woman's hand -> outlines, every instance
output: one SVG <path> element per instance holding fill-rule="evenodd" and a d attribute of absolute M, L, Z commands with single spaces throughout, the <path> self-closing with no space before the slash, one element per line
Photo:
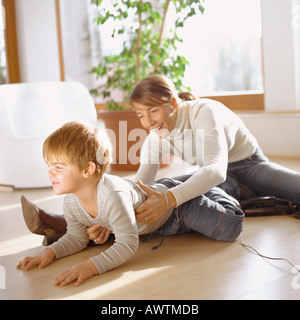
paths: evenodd
<path fill-rule="evenodd" d="M 176 205 L 176 201 L 172 193 L 170 192 L 167 193 L 168 199 L 168 203 L 167 203 L 165 195 L 154 190 L 150 188 L 145 185 L 139 180 L 138 182 L 140 187 L 147 193 L 147 199 L 141 204 L 137 207 L 135 211 L 136 215 L 136 220 L 145 224 L 149 224 L 157 220 L 165 213 L 167 209 L 175 206 Z M 170 196 L 171 193 L 171 198 Z"/>
<path fill-rule="evenodd" d="M 91 277 L 98 274 L 98 272 L 95 266 L 92 261 L 89 260 L 85 262 L 78 264 L 72 267 L 68 270 L 61 273 L 54 281 L 54 285 L 59 285 L 64 286 L 74 281 L 76 281 L 75 286 L 79 286 L 82 282 Z"/>
<path fill-rule="evenodd" d="M 111 234 L 111 230 L 109 230 L 106 228 L 102 227 L 98 224 L 96 224 L 89 228 L 87 228 L 87 233 L 89 237 L 89 239 L 93 241 L 97 244 L 103 244 L 107 241 L 110 234 Z"/>

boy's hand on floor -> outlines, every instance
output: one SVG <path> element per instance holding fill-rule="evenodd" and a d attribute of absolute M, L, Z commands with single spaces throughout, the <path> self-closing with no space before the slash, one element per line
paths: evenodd
<path fill-rule="evenodd" d="M 79 286 L 82 282 L 91 277 L 98 274 L 98 272 L 92 261 L 86 261 L 86 262 L 79 264 L 76 265 L 72 267 L 68 270 L 61 273 L 54 281 L 54 285 L 59 285 L 64 286 L 74 281 L 76 281 L 75 286 Z"/>
<path fill-rule="evenodd" d="M 53 250 L 49 248 L 48 248 L 36 256 L 34 257 L 27 257 L 21 261 L 20 260 L 17 266 L 18 269 L 22 269 L 25 271 L 27 271 L 37 266 L 40 270 L 41 269 L 45 267 L 51 263 L 54 259 L 55 258 L 55 254 Z"/>

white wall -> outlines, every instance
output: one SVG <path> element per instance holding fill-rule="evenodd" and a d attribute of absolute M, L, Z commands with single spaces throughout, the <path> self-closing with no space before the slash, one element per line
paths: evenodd
<path fill-rule="evenodd" d="M 271 112 L 276 111 L 300 111 L 300 70 L 299 66 L 300 54 L 299 50 L 300 42 L 299 34 L 300 24 L 300 0 L 261 0 L 262 12 L 263 38 L 264 83 L 265 95 L 265 110 Z"/>
<path fill-rule="evenodd" d="M 262 12 L 263 36 L 264 93 L 265 101 L 265 113 L 249 114 L 239 114 L 246 125 L 257 138 L 264 152 L 269 155 L 296 157 L 300 157 L 300 87 L 300 0 L 261 0 Z"/>
<path fill-rule="evenodd" d="M 244 113 L 239 115 L 253 135 L 256 137 L 262 149 L 267 155 L 272 156 L 300 157 L 300 145 L 299 141 L 300 135 L 300 114 L 278 113 L 279 114 L 265 113 L 252 113 L 246 114 Z"/>
<path fill-rule="evenodd" d="M 55 0 L 15 0 L 16 10 L 16 15 L 18 39 L 18 44 L 20 63 L 20 74 L 22 82 L 51 81 L 60 80 L 60 74 L 59 57 L 56 20 L 55 4 Z"/>

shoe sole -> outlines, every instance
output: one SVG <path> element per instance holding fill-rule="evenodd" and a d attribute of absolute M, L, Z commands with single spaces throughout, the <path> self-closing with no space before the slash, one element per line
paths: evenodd
<path fill-rule="evenodd" d="M 36 234 L 50 236 L 48 235 L 53 235 L 56 233 L 53 229 L 49 228 L 43 228 L 41 222 L 39 218 L 39 209 L 24 196 L 21 196 L 21 202 L 24 220 L 27 227 L 32 233 Z"/>

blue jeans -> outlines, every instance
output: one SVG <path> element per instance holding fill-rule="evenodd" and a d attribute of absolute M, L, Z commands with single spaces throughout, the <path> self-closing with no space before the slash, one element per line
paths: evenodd
<path fill-rule="evenodd" d="M 228 164 L 228 170 L 234 174 L 240 182 L 250 188 L 254 192 L 256 196 L 273 196 L 295 202 L 300 203 L 300 173 L 272 162 L 264 155 L 259 147 L 252 156 L 244 160 Z"/>
<path fill-rule="evenodd" d="M 198 232 L 210 238 L 223 241 L 234 241 L 239 235 L 243 228 L 244 214 L 240 208 L 236 203 L 228 194 L 229 194 L 239 199 L 239 188 L 237 182 L 228 176 L 227 180 L 218 187 L 213 188 L 205 194 L 189 201 L 174 209 L 173 213 L 169 219 L 156 233 L 168 235 L 172 235 L 194 231 Z M 259 147 L 252 156 L 246 159 L 233 163 L 228 163 L 228 170 L 235 175 L 240 182 L 251 189 L 256 196 L 274 196 L 294 202 L 300 203 L 300 173 L 289 169 L 269 161 Z M 174 179 L 161 179 L 161 182 L 171 188 L 177 184 L 183 182 L 191 176 L 187 175 L 178 177 Z"/>
<path fill-rule="evenodd" d="M 186 202 L 174 209 L 174 210 L 171 216 L 165 224 L 154 233 L 157 233 L 167 235 L 172 235 L 185 233 L 194 231 L 216 240 L 225 241 L 234 241 L 240 234 L 243 228 L 244 214 L 234 199 L 221 189 L 217 187 L 215 187 L 205 194 Z M 172 179 L 167 178 L 157 181 L 164 184 L 170 188 L 182 182 Z"/>

